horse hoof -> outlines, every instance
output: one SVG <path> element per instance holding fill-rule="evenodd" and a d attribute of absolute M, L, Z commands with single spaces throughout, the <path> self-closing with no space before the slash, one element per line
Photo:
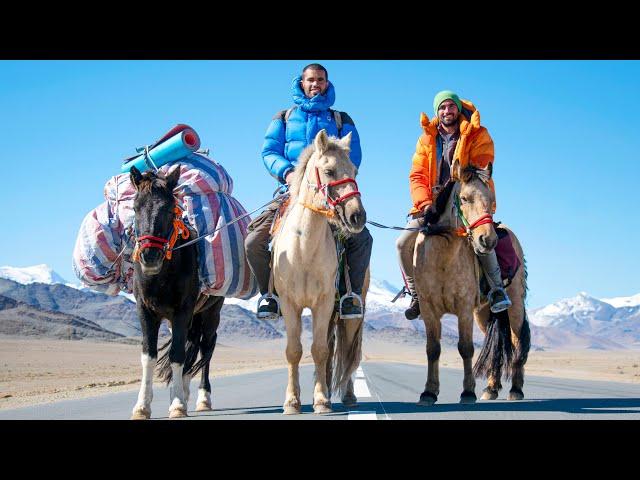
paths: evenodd
<path fill-rule="evenodd" d="M 494 400 L 498 398 L 498 393 L 496 390 L 488 389 L 490 388 L 485 388 L 481 397 L 482 400 Z"/>
<path fill-rule="evenodd" d="M 182 408 L 175 408 L 169 411 L 169 418 L 171 419 L 180 418 L 188 417 L 186 409 Z"/>
<path fill-rule="evenodd" d="M 293 415 L 300 414 L 301 410 L 300 406 L 284 406 L 283 409 L 283 414 L 286 415 Z"/>
<path fill-rule="evenodd" d="M 212 411 L 212 409 L 211 405 L 203 402 L 197 404 L 195 411 L 199 412 L 202 411 Z"/>
<path fill-rule="evenodd" d="M 474 392 L 465 392 L 463 391 L 460 397 L 460 404 L 475 404 L 477 400 L 477 398 Z"/>
<path fill-rule="evenodd" d="M 145 420 L 150 418 L 151 414 L 150 410 L 143 408 L 139 408 L 135 410 L 130 418 L 132 420 Z"/>
<path fill-rule="evenodd" d="M 319 405 L 314 405 L 314 414 L 323 414 L 332 413 L 333 411 L 330 405 L 331 404 L 317 404 Z"/>
<path fill-rule="evenodd" d="M 431 406 L 437 402 L 437 395 L 434 394 L 430 392 L 423 392 L 420 397 L 419 401 L 417 403 L 418 406 Z"/>
<path fill-rule="evenodd" d="M 341 403 L 346 407 L 353 407 L 357 405 L 357 397 L 354 395 L 348 395 L 341 399 Z"/>
<path fill-rule="evenodd" d="M 509 399 L 507 400 L 522 400 L 524 399 L 524 395 L 522 391 L 518 389 L 512 389 L 509 393 L 507 398 Z"/>

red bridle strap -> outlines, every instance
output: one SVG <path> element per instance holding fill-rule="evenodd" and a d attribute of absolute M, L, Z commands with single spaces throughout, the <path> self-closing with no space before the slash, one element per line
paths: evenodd
<path fill-rule="evenodd" d="M 493 223 L 493 219 L 491 214 L 485 214 L 478 219 L 472 224 L 467 227 L 471 230 L 475 229 L 475 228 L 485 224 Z"/>
<path fill-rule="evenodd" d="M 328 204 L 334 207 L 338 204 L 354 196 L 362 194 L 358 190 L 358 186 L 356 180 L 351 178 L 346 178 L 339 180 L 333 181 L 323 185 L 320 181 L 319 171 L 318 167 L 315 167 L 317 184 L 319 191 L 324 191 L 325 197 Z M 355 190 L 337 198 L 338 199 L 334 199 L 330 197 L 328 192 L 328 188 L 335 186 L 342 185 L 348 183 L 353 183 L 355 186 Z"/>
<path fill-rule="evenodd" d="M 157 248 L 165 251 L 165 258 L 169 260 L 172 258 L 172 250 L 179 236 L 186 240 L 190 234 L 181 218 L 182 216 L 182 210 L 175 204 L 174 209 L 173 230 L 170 239 L 167 239 L 150 235 L 146 235 L 136 238 L 136 246 L 132 254 L 132 259 L 137 262 L 139 259 L 141 251 L 148 248 Z"/>

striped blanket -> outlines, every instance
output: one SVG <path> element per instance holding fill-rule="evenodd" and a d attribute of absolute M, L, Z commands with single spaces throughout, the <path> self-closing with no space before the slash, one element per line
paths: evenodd
<path fill-rule="evenodd" d="M 133 201 L 136 191 L 130 180 L 130 175 L 126 173 L 112 177 L 105 186 L 104 192 L 106 201 L 87 214 L 80 227 L 73 254 L 73 270 L 84 285 L 107 294 L 116 295 L 120 290 L 132 294 L 133 284 L 133 264 L 130 256 L 134 248 L 133 229 L 134 212 Z M 179 160 L 181 172 L 175 193 L 184 206 L 184 221 L 198 236 L 212 231 L 247 212 L 232 195 L 233 180 L 222 166 L 213 160 L 201 154 L 193 153 Z M 257 283 L 245 259 L 244 242 L 250 220 L 248 216 L 228 227 L 220 229 L 213 235 L 196 242 L 199 260 L 200 290 L 205 294 L 246 299 L 253 297 L 257 292 Z M 176 163 L 171 163 L 158 168 L 165 175 Z"/>

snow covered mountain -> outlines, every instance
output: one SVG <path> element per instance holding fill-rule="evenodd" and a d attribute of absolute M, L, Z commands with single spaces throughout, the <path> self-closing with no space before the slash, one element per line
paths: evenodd
<path fill-rule="evenodd" d="M 576 297 L 563 299 L 541 308 L 529 310 L 528 315 L 532 332 L 532 345 L 544 348 L 596 348 L 600 349 L 640 347 L 640 293 L 633 296 L 597 299 L 581 291 Z M 423 338 L 424 326 L 422 320 L 407 321 L 403 315 L 410 302 L 409 296 L 390 303 L 400 288 L 385 281 L 372 278 L 367 296 L 367 332 L 401 332 Z M 24 284 L 38 283 L 53 284 L 59 283 L 76 288 L 81 288 L 67 282 L 49 267 L 43 264 L 24 268 L 5 266 L 0 268 L 0 278 L 6 278 Z M 233 310 L 240 317 L 253 318 L 259 295 L 247 300 L 227 298 L 224 305 L 234 305 L 240 309 Z M 442 322 L 443 337 L 457 338 L 457 318 L 452 315 L 444 315 Z M 478 328 L 474 326 L 474 340 L 482 343 L 483 336 Z M 284 333 L 284 325 L 274 324 L 276 330 Z M 119 331 L 115 326 L 109 325 L 110 330 Z M 306 308 L 302 315 L 309 315 L 310 311 Z"/>
<path fill-rule="evenodd" d="M 600 300 L 592 297 L 582 291 L 575 297 L 561 300 L 541 308 L 528 311 L 530 321 L 533 325 L 541 327 L 550 327 L 566 333 L 581 336 L 590 336 L 596 339 L 605 340 L 632 347 L 640 347 L 640 294 L 628 297 L 620 297 Z"/>
<path fill-rule="evenodd" d="M 0 267 L 0 277 L 15 281 L 22 284 L 41 283 L 52 284 L 56 283 L 67 284 L 67 281 L 45 264 L 42 264 L 33 266 L 21 268 L 8 266 L 4 266 Z"/>

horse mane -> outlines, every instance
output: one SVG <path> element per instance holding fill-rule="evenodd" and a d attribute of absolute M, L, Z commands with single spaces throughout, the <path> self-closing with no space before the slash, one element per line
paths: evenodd
<path fill-rule="evenodd" d="M 435 203 L 435 211 L 430 211 L 425 217 L 425 224 L 429 225 L 425 233 L 427 235 L 447 236 L 451 234 L 453 230 L 450 226 L 445 226 L 437 225 L 445 209 L 456 182 L 450 178 L 440 193 L 436 196 Z"/>
<path fill-rule="evenodd" d="M 167 185 L 167 180 L 165 175 L 161 172 L 156 173 L 152 171 L 149 171 L 142 173 L 142 179 L 138 185 L 138 189 L 139 193 L 151 193 L 154 188 L 160 190 L 166 189 Z"/>
<path fill-rule="evenodd" d="M 294 198 L 298 196 L 300 189 L 308 163 L 315 150 L 314 142 L 304 148 L 299 156 L 297 165 L 295 167 L 293 174 L 294 176 L 290 188 L 291 197 Z M 327 149 L 324 154 L 332 152 L 344 152 L 345 149 L 340 145 L 335 137 L 328 137 L 329 140 Z M 310 181 L 315 181 L 315 177 L 314 179 Z"/>
<path fill-rule="evenodd" d="M 490 162 L 487 170 L 479 169 L 471 165 L 469 165 L 460 172 L 461 180 L 464 183 L 468 183 L 476 179 L 480 179 L 483 183 L 487 184 L 492 175 L 492 165 Z"/>

